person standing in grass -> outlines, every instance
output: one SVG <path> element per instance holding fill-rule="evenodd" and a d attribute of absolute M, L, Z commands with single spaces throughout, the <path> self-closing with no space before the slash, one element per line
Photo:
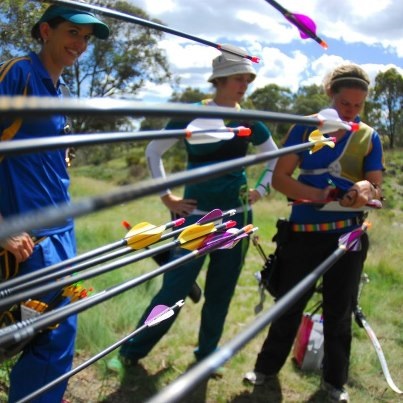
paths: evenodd
<path fill-rule="evenodd" d="M 337 190 L 340 194 L 340 206 L 333 211 L 322 211 L 312 204 L 298 203 L 293 204 L 289 221 L 282 225 L 277 234 L 277 264 L 275 268 L 277 299 L 283 296 L 315 268 L 337 248 L 340 236 L 361 226 L 365 218 L 362 208 L 372 199 L 381 199 L 382 172 L 384 168 L 382 147 L 379 135 L 375 130 L 361 121 L 359 115 L 364 106 L 370 81 L 367 74 L 360 66 L 349 64 L 337 67 L 325 80 L 325 89 L 331 101 L 331 107 L 335 109 L 343 121 L 360 123 L 358 131 L 339 130 L 328 135 L 336 138 L 335 149 L 325 147 L 312 155 L 308 151 L 280 156 L 273 175 L 273 187 L 292 200 L 326 200 L 330 192 Z M 361 237 L 360 247 L 356 250 L 349 251 L 323 275 L 324 356 L 321 387 L 332 401 L 349 401 L 348 393 L 345 388 L 348 378 L 352 332 L 352 314 L 357 302 L 358 288 L 368 248 L 368 237 L 365 232 Z M 254 370 L 245 374 L 244 381 L 259 386 L 270 378 L 276 376 L 286 361 L 294 342 L 304 309 L 315 288 L 311 287 L 302 298 L 271 324 L 268 335 L 257 357 Z M 284 146 L 291 146 L 305 142 L 315 127 L 296 125 L 289 131 Z M 299 177 L 293 176 L 298 166 Z"/>
<path fill-rule="evenodd" d="M 64 68 L 72 66 L 86 49 L 92 36 L 105 40 L 109 35 L 109 28 L 91 13 L 71 8 L 56 6 L 50 6 L 31 30 L 32 37 L 41 44 L 39 53 L 31 52 L 26 56 L 12 59 L 0 65 L 0 96 L 42 96 L 59 98 L 63 96 L 65 84 L 61 77 Z M 4 157 L 0 162 L 0 219 L 37 210 L 43 208 L 69 202 L 69 180 L 64 151 L 51 151 L 19 156 Z M 33 392 L 71 369 L 73 359 L 76 330 L 76 315 L 72 315 L 52 330 L 46 330 L 35 336 L 26 346 L 12 369 L 10 377 L 9 402 L 14 402 Z M 18 234 L 3 241 L 1 246 L 13 257 L 18 265 L 18 275 L 24 275 L 75 256 L 76 250 L 73 221 L 69 219 L 57 226 L 37 229 L 29 233 Z M 38 119 L 30 119 L 23 117 L 15 119 L 4 118 L 0 122 L 1 141 L 37 138 L 65 134 L 66 118 L 61 115 L 55 115 L 48 118 Z M 61 402 L 68 382 L 63 382 L 37 398 L 34 402 Z M 49 304 L 59 292 L 41 296 L 41 303 Z M 65 297 L 61 304 L 69 303 Z"/>
<path fill-rule="evenodd" d="M 254 189 L 248 189 L 245 170 L 241 168 L 225 175 L 199 183 L 186 185 L 183 197 L 173 194 L 168 188 L 161 196 L 162 202 L 172 213 L 186 218 L 186 226 L 195 223 L 209 211 L 218 208 L 224 211 L 236 208 L 236 215 L 230 218 L 236 220 L 238 229 L 252 222 L 252 213 L 251 206 L 269 192 L 272 174 L 276 162 L 271 159 Z M 211 252 L 207 270 L 204 294 L 205 300 L 202 311 L 198 346 L 194 352 L 197 361 L 202 360 L 216 349 L 222 334 L 227 313 L 244 260 L 248 245 L 248 237 L 231 249 Z M 204 144 L 192 144 L 185 142 L 188 160 L 187 170 L 193 169 L 245 156 L 250 144 L 256 147 L 259 152 L 273 151 L 277 148 L 267 127 L 262 122 L 247 122 L 232 120 L 225 124 L 230 127 L 249 126 L 252 132 L 250 137 L 235 137 L 231 140 Z M 200 102 L 200 106 L 240 108 L 239 103 L 245 94 L 249 85 L 257 77 L 251 61 L 223 53 L 213 60 L 213 71 L 208 80 L 215 88 L 215 93 L 212 99 L 207 99 Z M 153 307 L 160 304 L 170 306 L 187 297 L 200 272 L 206 257 L 204 256 L 164 274 L 162 287 L 153 299 L 137 325 L 141 326 Z M 120 361 L 127 365 L 136 364 L 138 360 L 146 356 L 168 330 L 176 318 L 177 314 L 157 326 L 146 330 L 137 335 L 123 345 L 120 351 Z M 151 173 L 154 178 L 166 177 L 161 156 L 176 143 L 177 139 L 155 140 L 148 145 L 146 153 Z M 188 127 L 189 121 L 171 121 L 165 129 L 182 129 Z M 173 260 L 189 252 L 179 248 L 170 256 Z M 116 359 L 111 365 L 119 365 Z"/>

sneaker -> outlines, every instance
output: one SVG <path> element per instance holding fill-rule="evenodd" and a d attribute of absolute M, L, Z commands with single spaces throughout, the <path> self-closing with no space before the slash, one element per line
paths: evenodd
<path fill-rule="evenodd" d="M 321 385 L 321 390 L 325 392 L 327 394 L 330 401 L 339 402 L 343 402 L 348 403 L 349 401 L 349 395 L 347 391 L 342 387 L 343 388 L 337 388 L 327 382 L 322 380 Z"/>
<path fill-rule="evenodd" d="M 263 385 L 266 380 L 269 377 L 263 373 L 252 371 L 245 373 L 243 380 L 246 384 L 247 383 L 258 386 Z"/>

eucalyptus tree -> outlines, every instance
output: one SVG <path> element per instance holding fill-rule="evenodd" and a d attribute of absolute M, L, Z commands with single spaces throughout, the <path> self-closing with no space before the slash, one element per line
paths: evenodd
<path fill-rule="evenodd" d="M 171 82 L 171 76 L 165 51 L 158 46 L 164 34 L 160 31 L 135 24 L 100 16 L 110 26 L 111 35 L 107 41 L 91 40 L 88 49 L 73 67 L 65 70 L 63 77 L 68 84 L 72 96 L 87 97 L 122 97 L 136 99 L 140 91 L 150 82 L 158 84 Z M 38 1 L 4 0 L 0 4 L 0 61 L 5 61 L 12 57 L 24 55 L 30 50 L 38 51 L 40 44 L 34 42 L 30 35 L 31 28 L 38 20 L 48 5 Z M 93 118 L 72 116 L 74 132 L 89 132 L 126 130 L 135 127 L 135 120 L 125 117 L 99 117 Z M 111 6 L 115 10 L 147 20 L 151 20 L 147 14 L 127 1 L 112 1 Z M 81 150 L 85 160 L 91 162 L 91 158 L 97 160 L 111 157 L 119 146 L 109 147 L 92 147 L 90 153 L 85 149 Z M 106 2 L 97 2 L 102 6 L 107 6 Z M 153 20 L 158 23 L 162 22 Z"/>
<path fill-rule="evenodd" d="M 395 145 L 403 145 L 403 131 L 402 127 L 403 121 L 403 115 L 401 111 L 403 104 L 403 76 L 395 68 L 391 68 L 383 72 L 378 73 L 375 79 L 375 84 L 373 92 L 373 97 L 381 109 L 379 116 L 382 127 L 389 140 L 390 148 L 394 148 Z"/>

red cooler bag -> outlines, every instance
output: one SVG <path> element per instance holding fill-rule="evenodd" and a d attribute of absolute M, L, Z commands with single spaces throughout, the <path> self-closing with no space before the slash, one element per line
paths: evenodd
<path fill-rule="evenodd" d="M 307 313 L 305 313 L 302 318 L 298 331 L 294 345 L 293 354 L 293 358 L 300 369 L 310 371 L 318 371 L 322 368 L 323 354 L 324 354 L 323 347 L 324 340 L 323 335 L 323 319 L 321 315 L 317 314 L 312 315 Z"/>

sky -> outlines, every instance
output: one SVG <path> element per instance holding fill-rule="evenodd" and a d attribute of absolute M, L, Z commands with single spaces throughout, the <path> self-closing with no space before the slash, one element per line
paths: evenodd
<path fill-rule="evenodd" d="M 373 84 L 377 74 L 393 67 L 403 74 L 403 0 L 277 0 L 283 7 L 294 13 L 305 14 L 315 21 L 317 28 L 317 35 L 327 42 L 329 48 L 325 50 L 312 39 L 302 40 L 296 27 L 291 24 L 274 8 L 266 0 L 129 0 L 136 6 L 146 11 L 150 18 L 157 18 L 165 25 L 176 30 L 219 44 L 230 44 L 242 47 L 251 55 L 260 57 L 260 62 L 254 66 L 258 74 L 257 79 L 249 86 L 248 94 L 271 83 L 297 91 L 299 87 L 314 84 L 321 85 L 326 74 L 340 64 L 350 62 L 359 64 L 367 71 Z M 179 92 L 188 87 L 197 88 L 204 92 L 211 92 L 213 87 L 206 81 L 211 72 L 211 62 L 219 53 L 218 49 L 165 33 L 160 44 L 161 49 L 165 49 L 170 68 L 175 77 L 180 77 Z M 172 95 L 172 88 L 168 85 L 154 85 L 149 83 L 139 95 L 138 99 L 150 102 L 164 102 Z"/>

